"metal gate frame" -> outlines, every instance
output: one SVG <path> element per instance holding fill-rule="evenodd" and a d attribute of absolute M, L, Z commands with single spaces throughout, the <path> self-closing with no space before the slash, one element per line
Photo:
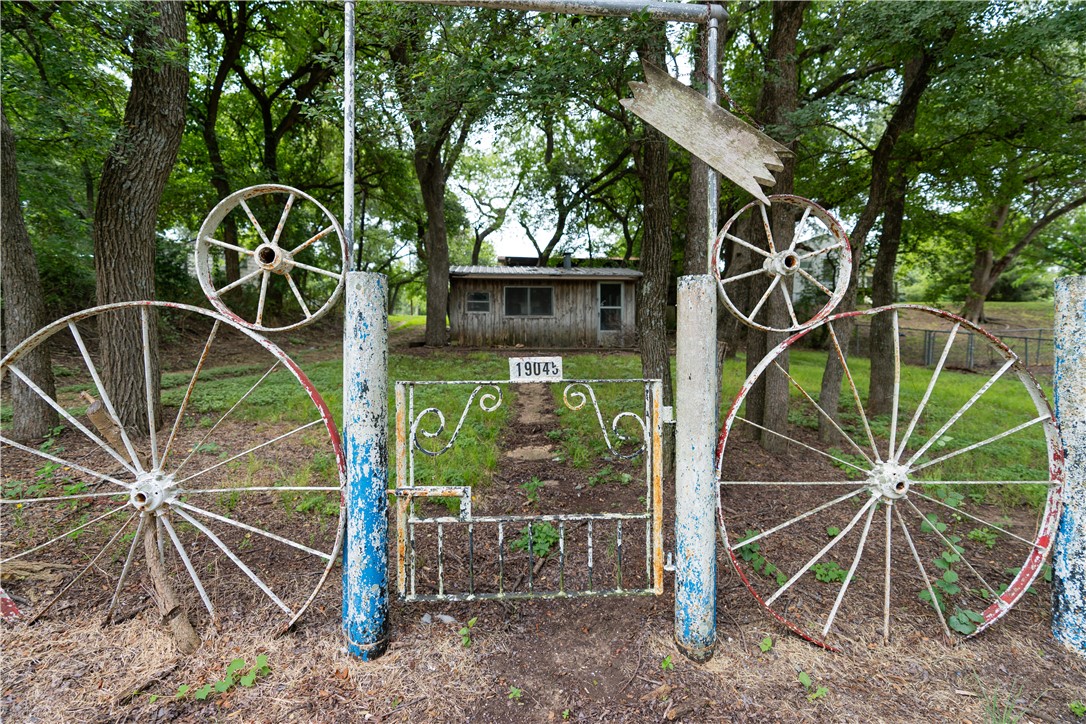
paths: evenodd
<path fill-rule="evenodd" d="M 663 551 L 662 434 L 664 415 L 661 380 L 643 379 L 564 379 L 556 380 L 420 381 L 397 381 L 395 386 L 396 422 L 396 489 L 397 591 L 402 601 L 467 601 L 497 599 L 558 598 L 631 595 L 660 595 L 663 591 L 664 555 Z M 645 512 L 629 513 L 579 513 L 472 516 L 471 486 L 417 485 L 415 478 L 415 451 L 437 458 L 452 449 L 476 398 L 482 412 L 493 412 L 503 404 L 502 387 L 534 383 L 565 385 L 563 399 L 568 410 L 578 410 L 591 402 L 608 449 L 617 457 L 627 459 L 643 456 L 646 476 Z M 631 453 L 620 454 L 612 443 L 592 385 L 610 383 L 641 383 L 644 387 L 644 416 L 626 410 L 615 415 L 610 427 L 619 440 L 628 439 L 617 429 L 621 420 L 635 418 L 642 432 L 642 445 Z M 431 406 L 416 414 L 414 393 L 416 386 L 475 386 L 448 441 L 438 451 L 424 447 L 420 439 L 438 437 L 445 429 L 445 417 L 439 409 Z M 532 529 L 536 522 L 558 523 L 559 584 L 557 590 L 535 591 L 533 573 Z M 468 532 L 469 589 L 466 593 L 445 591 L 443 549 L 444 525 L 467 524 Z M 592 526 L 595 521 L 615 521 L 619 568 L 614 589 L 593 589 L 593 549 Z M 625 520 L 646 522 L 645 551 L 646 579 L 651 585 L 645 588 L 623 588 L 621 582 L 622 524 Z M 474 578 L 474 527 L 476 523 L 498 525 L 498 591 L 476 593 Z M 527 591 L 505 591 L 505 526 L 511 524 L 527 524 L 529 565 Z M 415 526 L 437 526 L 438 588 L 437 594 L 418 594 L 415 587 Z M 588 585 L 586 590 L 568 590 L 565 585 L 566 523 L 587 521 Z M 459 498 L 459 515 L 422 518 L 415 516 L 414 500 L 422 498 Z M 433 414 L 439 427 L 435 432 L 421 429 L 422 421 Z"/>

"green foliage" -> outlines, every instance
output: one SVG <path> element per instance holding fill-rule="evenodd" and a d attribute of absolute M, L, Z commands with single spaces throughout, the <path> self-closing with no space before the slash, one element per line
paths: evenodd
<path fill-rule="evenodd" d="M 1068 707 L 1071 713 L 1077 718 L 1081 718 L 1086 716 L 1086 705 L 1080 700 L 1075 700 L 1068 703 Z"/>
<path fill-rule="evenodd" d="M 807 692 L 807 700 L 814 701 L 824 698 L 829 692 L 829 688 L 822 686 L 814 687 L 813 681 L 808 673 L 804 671 L 800 671 L 797 677 L 798 681 Z"/>
<path fill-rule="evenodd" d="M 538 558 L 546 557 L 559 542 L 559 530 L 548 522 L 531 523 L 520 530 L 521 535 L 510 543 L 511 550 L 527 552 L 530 547 L 532 555 Z"/>
<path fill-rule="evenodd" d="M 470 647 L 472 642 L 471 636 L 472 630 L 478 619 L 478 617 L 473 617 L 466 622 L 465 626 L 461 627 L 458 633 L 461 638 L 462 644 L 466 648 Z"/>
<path fill-rule="evenodd" d="M 179 687 L 175 695 L 175 699 L 181 699 L 190 695 L 194 699 L 200 701 L 206 700 L 213 694 L 224 694 L 239 685 L 245 688 L 252 688 L 259 678 L 267 676 L 271 671 L 266 654 L 258 654 L 254 663 L 250 666 L 243 657 L 235 658 L 226 667 L 223 678 L 214 682 L 204 684 L 194 691 L 190 685 L 184 684 Z"/>
<path fill-rule="evenodd" d="M 976 542 L 983 543 L 989 549 L 995 548 L 998 537 L 997 532 L 989 527 L 972 529 L 967 533 L 967 538 Z"/>
<path fill-rule="evenodd" d="M 545 483 L 537 477 L 533 476 L 531 480 L 521 485 L 521 489 L 525 491 L 528 502 L 537 504 L 539 501 L 539 490 L 543 487 Z"/>
<path fill-rule="evenodd" d="M 660 667 L 662 671 L 666 672 L 674 670 L 674 664 L 671 655 L 667 655 L 662 659 L 660 663 Z"/>
<path fill-rule="evenodd" d="M 523 695 L 524 691 L 516 686 L 510 685 L 509 690 L 507 695 L 507 699 L 519 702 Z"/>
<path fill-rule="evenodd" d="M 814 573 L 817 580 L 821 582 L 829 582 L 844 583 L 847 577 L 847 571 L 839 566 L 835 561 L 828 561 L 825 563 L 816 563 L 810 568 Z"/>
<path fill-rule="evenodd" d="M 766 577 L 775 580 L 779 587 L 788 581 L 787 576 L 772 563 L 767 560 L 761 552 L 760 543 L 754 542 L 739 547 L 736 551 L 740 558 L 748 562 L 755 571 Z M 740 543 L 759 534 L 757 530 L 748 530 L 739 538 Z"/>
<path fill-rule="evenodd" d="M 759 643 L 759 648 L 762 653 L 767 653 L 773 648 L 774 644 L 773 640 L 769 636 L 765 636 Z"/>

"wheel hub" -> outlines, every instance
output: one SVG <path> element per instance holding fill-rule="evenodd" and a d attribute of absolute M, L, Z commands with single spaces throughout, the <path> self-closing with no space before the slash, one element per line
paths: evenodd
<path fill-rule="evenodd" d="M 274 244 L 266 243 L 259 246 L 255 252 L 255 259 L 259 265 L 263 270 L 279 274 L 285 274 L 289 272 L 293 265 L 289 252 Z"/>
<path fill-rule="evenodd" d="M 877 463 L 869 475 L 869 485 L 872 491 L 878 494 L 885 500 L 895 500 L 905 497 L 909 490 L 911 483 L 907 475 L 907 467 L 893 461 Z"/>
<path fill-rule="evenodd" d="M 172 476 L 164 474 L 159 471 L 151 471 L 140 475 L 130 493 L 130 504 L 138 510 L 145 512 L 153 512 L 167 502 L 173 491 L 174 481 Z"/>
<path fill-rule="evenodd" d="M 766 258 L 763 264 L 763 270 L 769 274 L 784 276 L 792 276 L 800 269 L 800 260 L 797 254 L 791 250 L 784 250 Z"/>

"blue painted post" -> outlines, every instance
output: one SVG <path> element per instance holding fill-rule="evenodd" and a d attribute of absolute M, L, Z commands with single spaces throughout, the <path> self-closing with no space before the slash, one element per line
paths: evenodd
<path fill-rule="evenodd" d="M 1055 353 L 1054 380 L 1057 417 L 1065 451 L 1066 481 L 1063 494 L 1064 505 L 1055 543 L 1053 573 L 1053 633 L 1056 638 L 1080 655 L 1086 656 L 1086 345 L 1083 341 L 1083 333 L 1086 328 L 1086 277 L 1059 278 L 1055 285 L 1055 313 L 1054 343 Z"/>
<path fill-rule="evenodd" d="M 716 340 L 717 284 L 710 275 L 682 276 L 678 281 L 676 370 L 677 380 L 675 399 L 676 425 L 675 461 L 676 477 L 675 513 L 676 554 L 675 575 L 675 641 L 681 652 L 693 661 L 705 661 L 712 657 L 716 630 L 716 478 L 714 470 L 714 445 L 716 438 Z"/>
<path fill-rule="evenodd" d="M 349 654 L 371 661 L 384 653 L 388 644 L 388 479 L 387 281 L 384 275 L 350 271 L 347 276 L 344 333 L 344 405 L 343 434 L 347 473 L 347 519 L 343 553 L 343 625 L 346 633 Z"/>

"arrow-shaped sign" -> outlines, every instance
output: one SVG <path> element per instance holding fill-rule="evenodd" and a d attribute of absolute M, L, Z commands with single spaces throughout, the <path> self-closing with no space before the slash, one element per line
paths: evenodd
<path fill-rule="evenodd" d="M 621 100 L 622 105 L 764 203 L 769 203 L 760 186 L 772 186 L 775 182 L 771 172 L 784 170 L 780 156 L 791 156 L 789 149 L 722 108 L 699 93 L 671 77 L 667 72 L 647 63 L 643 63 L 647 83 L 630 82 L 635 97 Z"/>

